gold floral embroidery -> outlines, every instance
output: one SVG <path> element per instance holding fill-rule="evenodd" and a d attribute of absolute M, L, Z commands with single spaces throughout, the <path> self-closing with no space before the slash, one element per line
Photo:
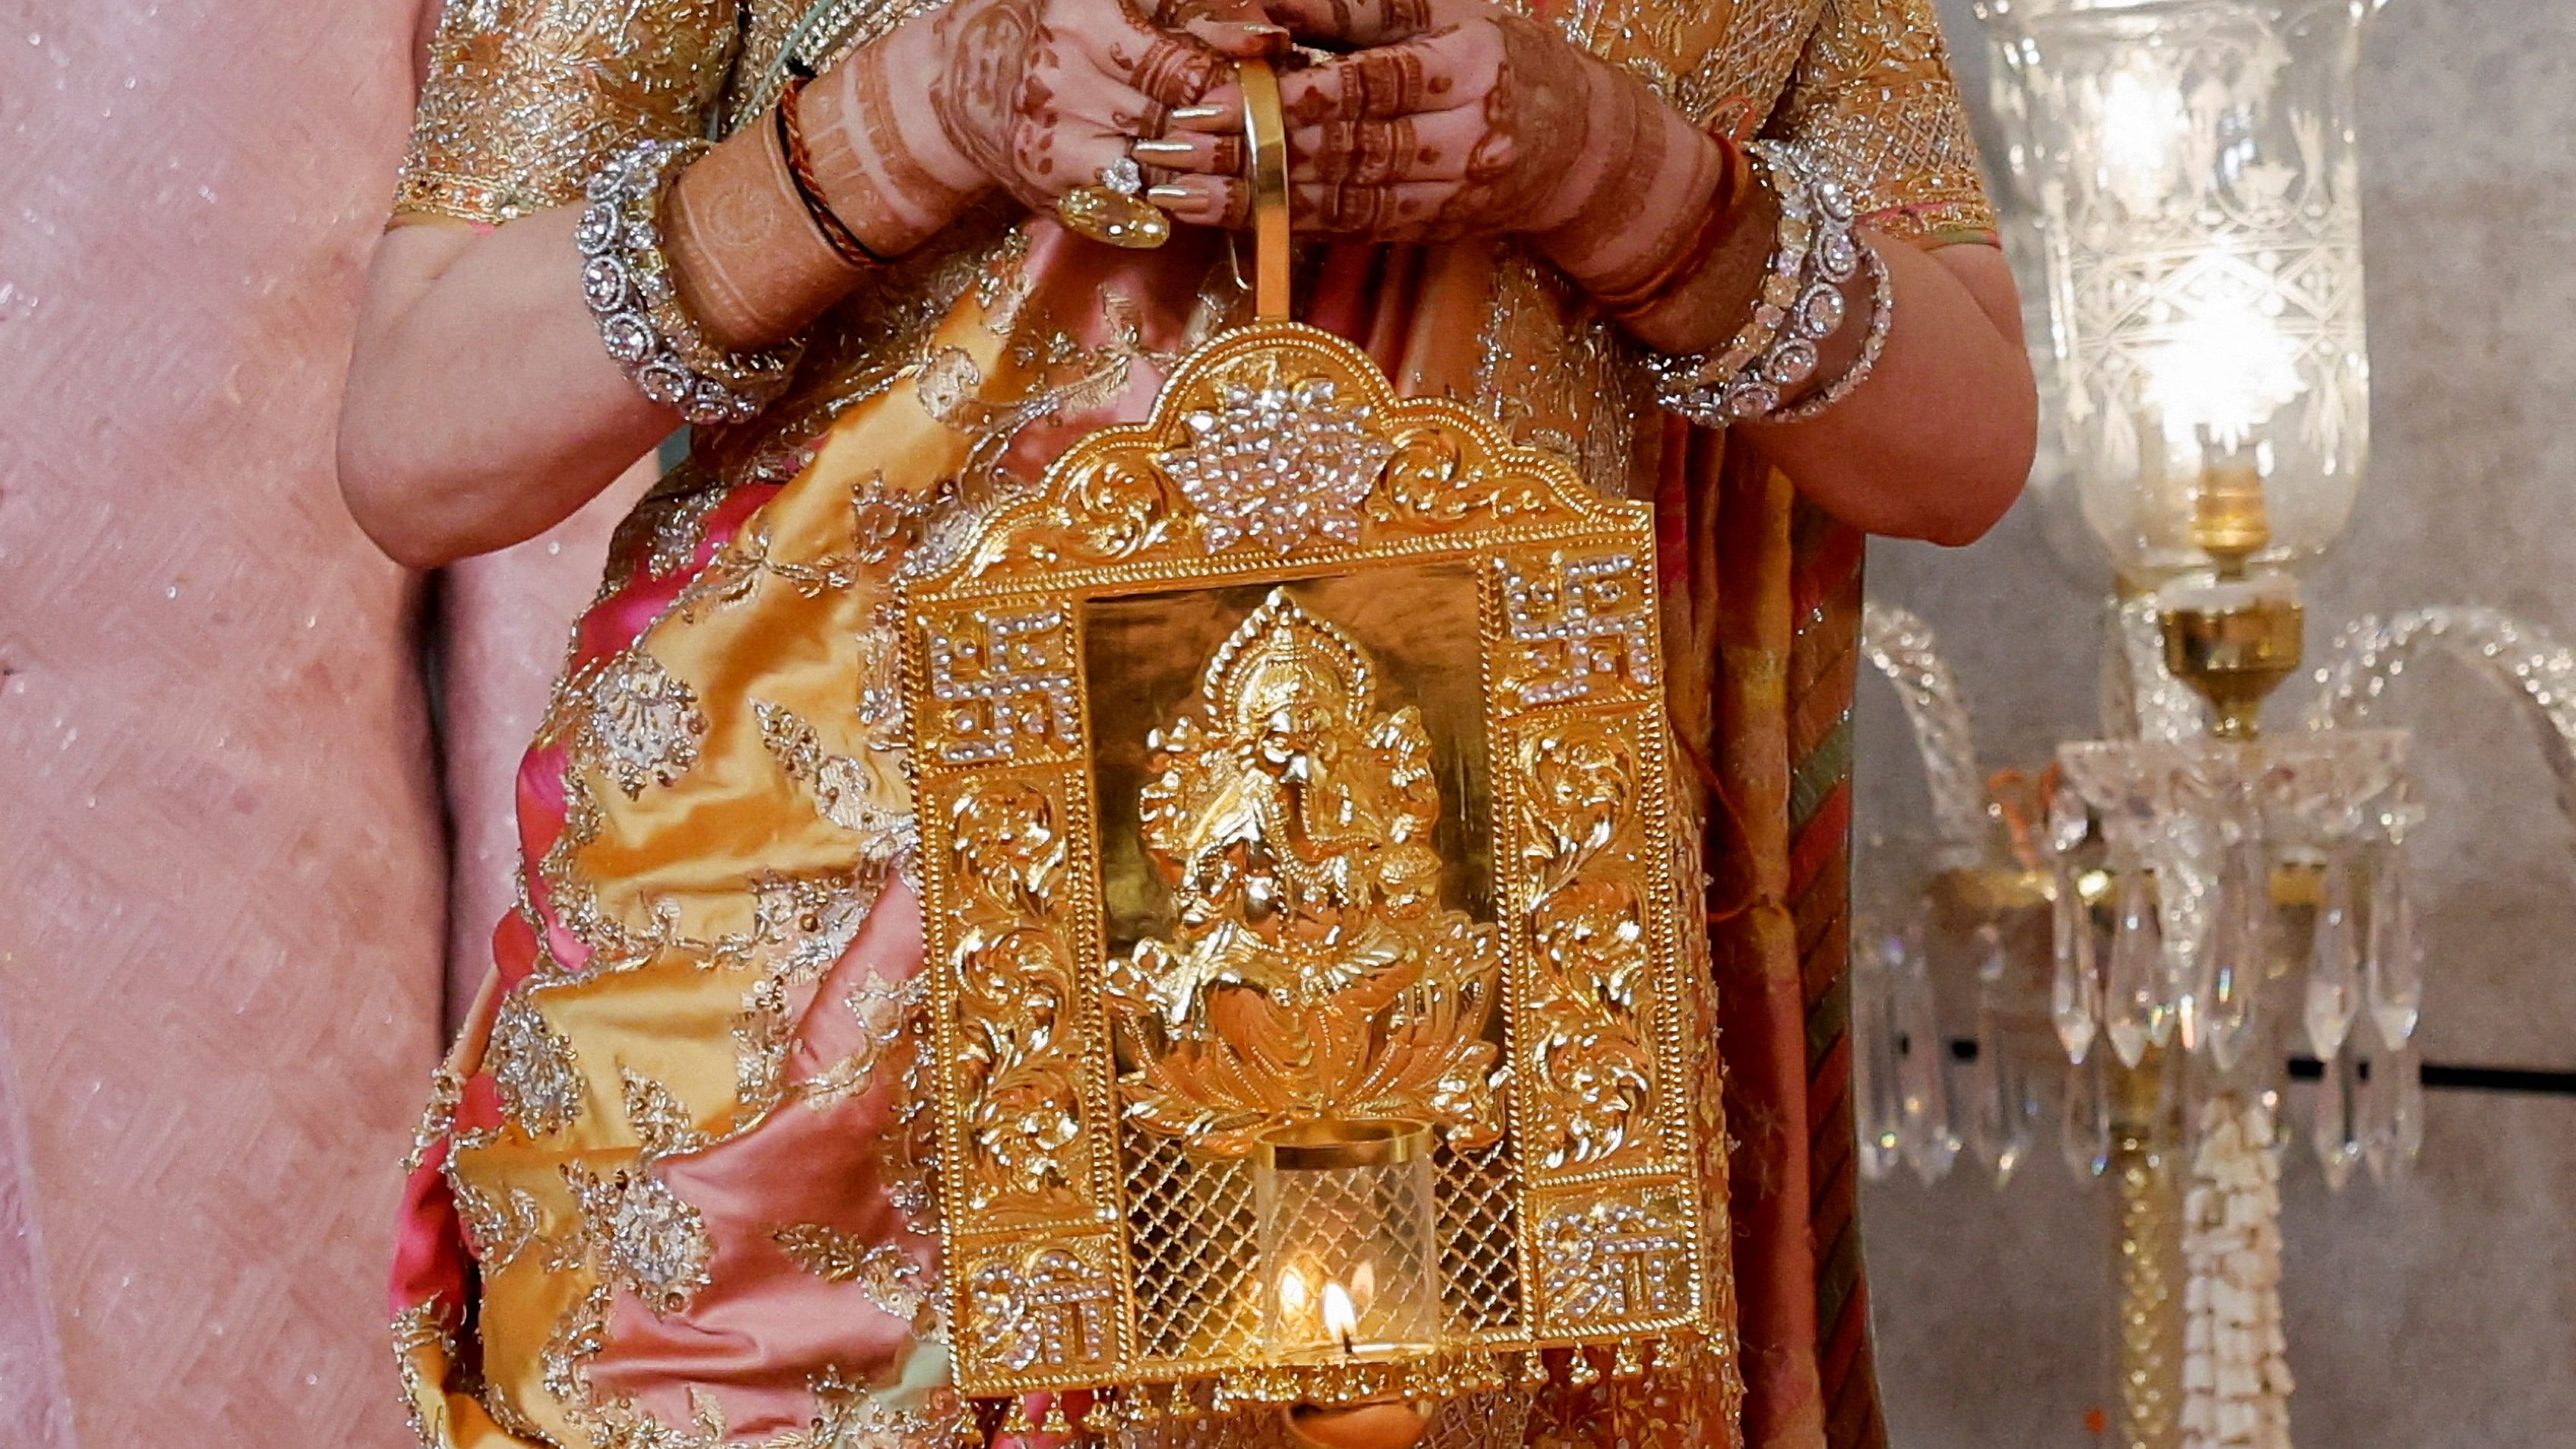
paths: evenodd
<path fill-rule="evenodd" d="M 762 976 L 750 989 L 732 1026 L 739 1050 L 737 1065 L 738 1132 L 782 1101 L 786 1095 L 785 1063 L 793 1044 L 795 1018 L 789 988 L 820 980 L 847 949 L 881 892 L 885 876 L 883 866 L 863 866 L 846 875 L 823 880 L 764 879 L 754 884 L 756 924 L 753 954 L 762 964 Z"/>
<path fill-rule="evenodd" d="M 945 1386 L 931 1392 L 921 1409 L 897 1409 L 835 1369 L 828 1369 L 810 1383 L 817 1402 L 817 1415 L 805 1431 L 776 1438 L 762 1449 L 926 1449 L 933 1445 L 981 1441 L 970 1408 Z"/>
<path fill-rule="evenodd" d="M 676 139 L 700 133 L 731 66 L 736 36 L 736 0 L 450 0 L 441 17 L 396 202 L 396 213 L 435 213 L 492 225 L 576 199 L 590 175 L 612 154 L 645 137 Z"/>
<path fill-rule="evenodd" d="M 810 1107 L 819 1110 L 836 1104 L 873 1086 L 877 1070 L 893 1049 L 905 1041 L 906 1016 L 927 1001 L 927 982 L 918 975 L 897 983 L 872 976 L 862 979 L 843 997 L 843 1004 L 862 1029 L 858 1044 L 826 1069 L 795 1084 L 796 1095 Z"/>
<path fill-rule="evenodd" d="M 1734 0 L 1723 45 L 1711 48 L 1677 83 L 1673 100 L 1697 125 L 1733 131 L 1739 122 L 1758 118 L 1754 97 L 1776 97 L 1794 66 L 1821 0 Z"/>
<path fill-rule="evenodd" d="M 700 741 L 709 726 L 693 691 L 639 644 L 626 650 L 591 682 L 587 738 L 600 764 L 629 799 L 638 798 L 648 782 L 668 786 L 697 761 Z"/>
<path fill-rule="evenodd" d="M 453 1362 L 456 1347 L 448 1322 L 448 1312 L 437 1299 L 400 1309 L 391 1322 L 391 1342 L 401 1396 L 408 1423 L 421 1449 L 448 1449 L 444 1423 L 444 1385 L 430 1381 L 418 1357 L 426 1350 L 441 1364 Z"/>
<path fill-rule="evenodd" d="M 621 1068 L 621 1083 L 624 1112 L 630 1128 L 639 1143 L 641 1160 L 648 1162 L 669 1155 L 699 1150 L 708 1144 L 707 1135 L 698 1128 L 691 1113 L 668 1087 L 629 1068 Z"/>
<path fill-rule="evenodd" d="M 643 1167 L 619 1167 L 602 1176 L 575 1162 L 560 1168 L 581 1213 L 583 1242 L 608 1284 L 632 1292 L 659 1316 L 683 1308 L 708 1281 L 707 1267 L 713 1251 L 701 1212 Z"/>
<path fill-rule="evenodd" d="M 821 817 L 863 838 L 863 859 L 882 862 L 915 844 L 915 828 L 910 809 L 888 807 L 877 802 L 872 774 L 866 763 L 854 757 L 827 753 L 814 727 L 785 707 L 764 702 L 753 703 L 764 745 L 783 770 L 811 793 Z"/>
<path fill-rule="evenodd" d="M 902 738 L 905 718 L 901 684 L 901 614 L 891 601 L 878 604 L 853 642 L 853 664 L 858 686 L 857 718 L 887 743 L 881 747 L 891 752 L 900 749 L 894 742 Z"/>
<path fill-rule="evenodd" d="M 573 1123 L 584 1109 L 585 1085 L 568 1038 L 552 1030 L 524 987 L 507 997 L 495 1017 L 486 1050 L 486 1067 L 496 1082 L 504 1115 L 530 1138 L 547 1136 Z"/>
<path fill-rule="evenodd" d="M 693 622 L 711 606 L 736 604 L 751 596 L 762 580 L 775 577 L 809 600 L 853 588 L 873 562 L 856 551 L 808 560 L 783 559 L 773 555 L 768 520 L 755 514 L 680 592 L 669 611 L 683 620 Z"/>
<path fill-rule="evenodd" d="M 795 1224 L 772 1229 L 771 1238 L 802 1269 L 832 1283 L 855 1283 L 876 1307 L 905 1322 L 915 1320 L 930 1301 L 932 1272 L 897 1243 L 868 1240 L 856 1234 L 821 1224 Z"/>
<path fill-rule="evenodd" d="M 590 1410 L 588 1363 L 604 1347 L 607 1317 L 613 1294 L 605 1283 L 594 1283 L 591 1288 L 572 1301 L 558 1318 L 539 1354 L 541 1390 L 591 1435 L 594 1449 L 600 1449 L 606 1438 Z"/>
<path fill-rule="evenodd" d="M 1475 396 L 1479 407 L 1522 443 L 1546 448 L 1575 460 L 1587 484 L 1607 497 L 1625 496 L 1637 472 L 1635 451 L 1642 417 L 1653 416 L 1634 395 L 1634 351 L 1615 330 L 1597 318 L 1582 316 L 1568 285 L 1555 271 L 1514 247 L 1498 254 L 1487 321 L 1482 334 Z"/>
<path fill-rule="evenodd" d="M 433 1072 L 430 1093 L 414 1131 L 411 1147 L 400 1164 L 405 1173 L 416 1171 L 424 1164 L 430 1151 L 446 1139 L 461 1101 L 464 1083 L 462 1076 L 443 1064 Z"/>
<path fill-rule="evenodd" d="M 890 1201 L 912 1232 L 935 1240 L 942 1230 L 937 1187 L 937 1114 L 933 1109 L 935 1081 L 929 1043 L 931 1032 L 928 981 L 918 976 L 905 985 L 899 1037 L 892 1050 L 902 1066 L 895 1078 L 895 1129 L 891 1134 L 883 1162 Z"/>
<path fill-rule="evenodd" d="M 611 538 L 594 607 L 630 585 L 639 565 L 653 579 L 667 578 L 694 564 L 704 543 L 708 518 L 728 494 L 693 458 L 684 460 L 664 474 L 618 525 Z"/>
<path fill-rule="evenodd" d="M 497 1195 L 482 1190 L 462 1173 L 450 1173 L 450 1185 L 478 1265 L 487 1275 L 510 1265 L 540 1234 L 544 1225 L 544 1211 L 534 1195 L 523 1188 L 509 1187 Z"/>
<path fill-rule="evenodd" d="M 534 1445 L 545 1445 L 548 1441 L 546 1431 L 527 1416 L 516 1403 L 494 1386 L 486 1383 L 477 1394 L 477 1402 L 501 1429 Z"/>

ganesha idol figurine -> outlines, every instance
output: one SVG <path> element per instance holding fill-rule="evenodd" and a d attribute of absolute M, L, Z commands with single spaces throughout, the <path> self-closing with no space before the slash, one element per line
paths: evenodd
<path fill-rule="evenodd" d="M 1153 1442 L 1164 1427 L 1259 1420 L 1309 1443 L 1409 1442 L 1443 1401 L 1687 1370 L 1726 1340 L 1723 1168 L 1704 963 L 1695 954 L 1700 867 L 1688 818 L 1674 802 L 1649 506 L 1595 496 L 1562 457 L 1509 443 L 1490 421 L 1445 398 L 1402 398 L 1361 348 L 1289 317 L 1283 137 L 1267 71 L 1244 68 L 1256 187 L 1255 321 L 1211 337 L 1173 368 L 1146 420 L 1092 432 L 1054 461 L 1042 484 L 904 584 L 906 683 L 932 998 L 946 1283 L 956 1382 L 990 1429 Z"/>

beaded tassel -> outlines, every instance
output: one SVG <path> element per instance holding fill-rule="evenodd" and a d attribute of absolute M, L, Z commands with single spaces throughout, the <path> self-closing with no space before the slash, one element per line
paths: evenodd
<path fill-rule="evenodd" d="M 1548 1387 L 1551 1379 L 1543 1354 L 1535 1348 L 1523 1354 L 1519 1387 L 1535 1393 Z"/>

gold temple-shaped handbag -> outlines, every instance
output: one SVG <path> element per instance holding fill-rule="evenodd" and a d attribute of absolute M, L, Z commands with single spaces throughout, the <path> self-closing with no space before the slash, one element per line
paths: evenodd
<path fill-rule="evenodd" d="M 1447 399 L 1403 399 L 1360 348 L 1289 318 L 1285 154 L 1273 77 L 1244 68 L 1256 196 L 1255 322 L 1214 337 L 1176 365 L 1146 421 L 1088 434 L 1052 465 L 1038 494 L 996 513 L 949 567 L 906 583 L 906 662 L 934 1036 L 947 1304 L 956 1382 L 1005 1428 L 1105 1431 L 1252 1404 L 1423 1400 L 1548 1379 L 1544 1348 L 1600 1349 L 1556 1358 L 1575 1383 L 1687 1364 L 1725 1338 L 1723 1204 L 1709 1201 L 1716 1074 L 1693 951 L 1699 870 L 1673 802 L 1649 507 L 1595 497 L 1560 457 L 1509 444 L 1490 421 Z M 1025 1392 L 1093 1389 L 1069 1421 L 1062 1400 L 1031 1424 Z"/>

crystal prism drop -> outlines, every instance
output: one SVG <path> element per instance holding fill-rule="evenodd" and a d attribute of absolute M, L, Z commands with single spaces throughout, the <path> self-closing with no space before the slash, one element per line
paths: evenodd
<path fill-rule="evenodd" d="M 2011 1060 L 2002 1102 L 2007 1115 L 2004 1139 L 2011 1171 L 2029 1159 L 2037 1146 L 2040 1129 L 2048 1108 L 2048 1091 L 2038 1059 L 2022 1055 Z M 2003 1157 L 1998 1159 L 1997 1186 L 2001 1187 L 2008 1177 Z"/>
<path fill-rule="evenodd" d="M 2399 1102 L 2402 1078 L 2416 1073 L 2416 1063 L 2405 1054 L 2380 1047 L 2367 1053 L 2367 1074 L 2360 1087 L 2360 1101 L 2357 1113 L 2357 1133 L 2366 1166 L 2374 1182 L 2385 1185 L 2400 1168 Z M 2356 1039 L 2354 1055 L 2360 1055 L 2361 1043 Z"/>
<path fill-rule="evenodd" d="M 2421 1016 L 2421 950 L 2415 933 L 2408 864 L 2402 845 L 2388 845 L 2379 850 L 2372 874 L 2365 974 L 2365 1003 L 2383 1046 L 2398 1048 L 2411 1038 Z"/>
<path fill-rule="evenodd" d="M 2111 1150 L 2111 1116 L 2103 1059 L 2097 1057 L 2088 1062 L 2067 1067 L 2060 1123 L 2062 1156 L 2080 1181 L 2099 1177 L 2107 1168 Z"/>
<path fill-rule="evenodd" d="M 2272 906 L 2269 861 L 2258 837 L 2248 837 L 2231 849 L 2210 936 L 2205 946 L 2204 986 L 2199 998 L 2203 1029 L 2211 1058 L 2221 1072 L 2232 1071 L 2256 1036 L 2258 1000 L 2267 965 Z"/>
<path fill-rule="evenodd" d="M 1980 983 L 2002 983 L 2008 975 L 2010 960 L 1997 925 L 1990 921 L 1980 923 L 1973 932 L 1972 942 L 1977 962 L 1977 978 Z"/>
<path fill-rule="evenodd" d="M 1904 1157 L 1926 1185 L 1940 1180 L 1952 1166 L 1961 1144 L 1951 1119 L 1947 1043 L 1940 1030 L 1936 998 L 1928 964 L 1919 939 L 1905 937 L 1899 957 L 1889 963 L 1894 986 L 1895 1032 L 1900 1044 L 1901 1102 L 1900 1138 Z"/>
<path fill-rule="evenodd" d="M 1853 1086 L 1861 1172 L 1868 1181 L 1883 1180 L 1899 1162 L 1902 1112 L 1900 1057 L 1891 999 L 1893 985 L 1885 961 L 1889 950 L 1902 951 L 1901 939 L 1883 931 L 1870 933 L 1854 965 L 1852 986 Z"/>
<path fill-rule="evenodd" d="M 2139 870 L 2131 869 L 2120 873 L 2120 910 L 2112 941 L 2104 988 L 2104 1028 L 2122 1064 L 2135 1068 L 2150 1045 L 2162 1045 L 2171 1035 L 2171 1013 L 2165 994 L 2165 970 L 2156 915 Z"/>
<path fill-rule="evenodd" d="M 2029 1063 L 2016 1051 L 2007 1034 L 2000 986 L 1990 983 L 1981 988 L 1976 1058 L 1967 1074 L 1970 1082 L 1966 1116 L 1968 1145 L 1992 1173 L 1996 1187 L 2004 1186 L 2028 1157 L 2044 1105 Z"/>
<path fill-rule="evenodd" d="M 2088 809 L 2081 794 L 2070 785 L 2061 785 L 2052 796 L 2048 808 L 2048 844 L 2051 852 L 2059 858 L 2061 869 L 2065 869 L 2068 857 L 2081 848 L 2090 833 L 2091 825 Z"/>
<path fill-rule="evenodd" d="M 2061 866 L 2056 875 L 2052 917 L 2053 953 L 2050 998 L 2052 1024 L 2070 1063 L 2083 1063 L 2099 1029 L 2101 1009 L 2101 983 L 2095 960 L 2093 921 L 2075 873 Z"/>
<path fill-rule="evenodd" d="M 2425 1099 L 2420 1062 L 2414 1047 L 2410 1044 L 2389 1053 L 2395 1063 L 2392 1113 L 2396 1132 L 2397 1152 L 2394 1165 L 2401 1171 L 2410 1171 L 2420 1156 L 2425 1136 Z"/>
<path fill-rule="evenodd" d="M 2344 1050 L 2326 1061 L 2318 1087 L 2310 1138 L 2330 1189 L 2340 1191 L 2348 1182 L 2362 1152 L 2359 1127 L 2359 1081 L 2355 1053 Z"/>
<path fill-rule="evenodd" d="M 2352 1025 L 2359 1003 L 2357 972 L 2359 955 L 2351 876 L 2347 851 L 2335 848 L 2327 857 L 2304 996 L 2304 1022 L 2311 1047 L 2320 1061 L 2332 1061 L 2338 1056 Z"/>

